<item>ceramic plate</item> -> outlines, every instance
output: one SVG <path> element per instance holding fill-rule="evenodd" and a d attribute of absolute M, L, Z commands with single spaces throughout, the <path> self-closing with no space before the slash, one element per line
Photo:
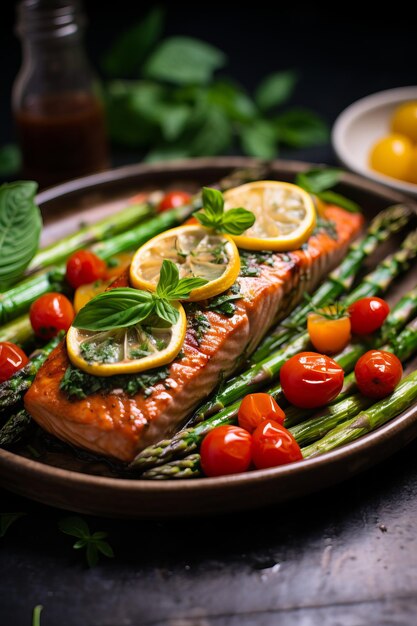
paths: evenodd
<path fill-rule="evenodd" d="M 84 513 L 116 517 L 155 518 L 213 514 L 252 508 L 301 496 L 343 480 L 380 461 L 405 445 L 417 435 L 417 406 L 414 406 L 380 429 L 351 444 L 320 457 L 283 467 L 226 477 L 163 482 L 155 482 L 120 477 L 112 465 L 86 453 L 82 453 L 56 441 L 36 442 L 41 456 L 34 459 L 25 444 L 13 451 L 0 450 L 0 484 L 7 489 L 49 505 Z M 41 193 L 38 198 L 45 218 L 44 244 L 75 229 L 81 221 L 93 221 L 120 208 L 129 196 L 143 189 L 170 188 L 196 189 L 201 185 L 215 182 L 236 168 L 254 165 L 254 160 L 238 157 L 225 157 L 155 165 L 130 166 L 70 182 Z M 340 191 L 361 204 L 367 219 L 388 205 L 405 200 L 399 193 L 350 174 L 345 174 Z M 296 173 L 312 166 L 306 163 L 277 161 L 272 164 L 273 178 L 292 181 Z M 409 275 L 389 295 L 395 301 L 404 289 L 411 286 L 413 277 Z M 387 254 L 389 247 L 383 246 L 379 255 Z M 398 240 L 391 243 L 392 249 L 398 245 Z M 417 367 L 416 361 L 410 367 Z"/>
<path fill-rule="evenodd" d="M 332 130 L 332 144 L 338 158 L 343 165 L 354 172 L 407 194 L 417 197 L 417 185 L 394 179 L 379 173 L 371 169 L 368 164 L 368 159 L 371 148 L 377 140 L 390 133 L 390 119 L 396 107 L 402 103 L 409 101 L 417 100 L 417 86 L 412 86 L 387 90 L 373 94 L 355 102 L 344 110 L 337 119 Z"/>

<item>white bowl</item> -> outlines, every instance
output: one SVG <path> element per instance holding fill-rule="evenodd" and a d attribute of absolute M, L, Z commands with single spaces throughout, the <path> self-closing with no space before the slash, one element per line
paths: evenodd
<path fill-rule="evenodd" d="M 379 92 L 357 101 L 348 107 L 338 116 L 332 130 L 332 145 L 339 160 L 345 167 L 361 175 L 413 196 L 417 196 L 417 184 L 405 182 L 392 178 L 376 172 L 369 167 L 368 160 L 371 148 L 376 141 L 390 132 L 390 119 L 397 106 L 403 102 L 417 100 L 417 86 L 408 86 Z"/>

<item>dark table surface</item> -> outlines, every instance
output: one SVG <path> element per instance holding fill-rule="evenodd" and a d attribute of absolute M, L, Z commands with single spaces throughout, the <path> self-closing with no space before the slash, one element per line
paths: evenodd
<path fill-rule="evenodd" d="M 116 556 L 112 559 L 103 558 L 95 568 L 87 568 L 79 551 L 72 550 L 73 539 L 59 531 L 58 523 L 67 513 L 28 501 L 5 491 L 0 492 L 0 512 L 25 512 L 0 541 L 0 625 L 31 625 L 32 608 L 43 604 L 42 626 L 212 626 L 273 626 L 306 626 L 417 625 L 417 441 L 376 467 L 342 484 L 281 506 L 223 517 L 176 521 L 122 521 L 86 517 L 92 531 L 107 531 Z M 187 10 L 185 3 L 169 8 L 167 32 L 197 35 L 219 46 L 230 55 L 229 73 L 252 89 L 262 66 L 263 72 L 298 67 L 302 79 L 292 101 L 320 112 L 331 125 L 341 109 L 358 98 L 381 89 L 417 83 L 414 24 L 403 11 L 367 16 L 352 5 L 337 8 L 338 16 L 315 7 L 281 8 L 278 17 L 272 18 L 263 4 L 242 13 L 213 4 Z M 141 11 L 122 1 L 118 12 L 87 2 L 90 24 L 88 43 L 93 60 L 98 59 L 108 37 Z M 9 105 L 10 86 L 19 63 L 19 48 L 11 33 L 12 14 L 2 24 L 1 58 L 9 58 L 2 77 L 0 141 L 12 138 Z M 319 162 L 336 163 L 331 145 L 282 155 Z M 113 165 L 136 161 L 137 155 L 113 151 Z"/>

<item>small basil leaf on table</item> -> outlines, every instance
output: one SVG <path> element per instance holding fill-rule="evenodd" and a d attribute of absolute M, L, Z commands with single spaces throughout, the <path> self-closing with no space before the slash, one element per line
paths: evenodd
<path fill-rule="evenodd" d="M 264 78 L 258 87 L 255 93 L 255 100 L 258 106 L 262 111 L 266 111 L 287 101 L 292 95 L 298 78 L 296 72 L 290 70 L 272 74 Z"/>

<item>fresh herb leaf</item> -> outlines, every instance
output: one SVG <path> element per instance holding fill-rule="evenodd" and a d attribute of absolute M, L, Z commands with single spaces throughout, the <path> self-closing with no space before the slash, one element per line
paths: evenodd
<path fill-rule="evenodd" d="M 234 208 L 224 212 L 224 201 L 222 193 L 215 189 L 205 187 L 203 190 L 203 209 L 193 214 L 201 224 L 206 227 L 212 229 L 216 232 L 233 234 L 234 235 L 239 235 L 252 226 L 255 221 L 255 217 L 253 213 L 243 208 Z"/>
<path fill-rule="evenodd" d="M 329 137 L 328 128 L 324 121 L 313 112 L 305 109 L 296 109 L 294 108 L 283 113 L 275 118 L 274 122 L 278 140 L 287 145 L 298 148 L 307 147 L 328 142 Z"/>
<path fill-rule="evenodd" d="M 162 320 L 167 322 L 171 326 L 175 324 L 178 320 L 179 316 L 178 310 L 171 305 L 168 300 L 163 299 L 159 299 L 155 301 L 155 312 L 158 317 Z"/>
<path fill-rule="evenodd" d="M 164 14 L 160 7 L 156 7 L 151 10 L 140 23 L 135 25 L 116 39 L 112 46 L 103 59 L 103 68 L 109 76 L 115 77 L 122 76 L 127 77 L 137 75 L 141 65 L 152 48 L 161 36 L 164 22 Z"/>
<path fill-rule="evenodd" d="M 338 193 L 328 190 L 330 191 L 324 191 L 317 194 L 319 198 L 325 202 L 336 205 L 352 213 L 356 213 L 361 212 L 361 208 L 357 203 L 350 199 Z"/>
<path fill-rule="evenodd" d="M 254 119 L 257 114 L 257 110 L 255 105 L 252 100 L 242 88 L 228 81 L 223 80 L 213 83 L 208 89 L 206 97 L 210 105 L 217 107 L 223 111 L 227 118 L 233 121 L 241 123 L 246 123 Z"/>
<path fill-rule="evenodd" d="M 78 516 L 70 516 L 59 521 L 59 527 L 62 532 L 78 539 L 73 545 L 73 548 L 77 550 L 85 548 L 87 562 L 90 568 L 94 567 L 98 562 L 100 553 L 110 558 L 114 557 L 114 553 L 112 548 L 108 542 L 103 540 L 108 536 L 108 533 L 102 531 L 91 533 L 87 522 L 82 518 Z"/>
<path fill-rule="evenodd" d="M 212 77 L 215 70 L 220 68 L 226 63 L 226 57 L 220 50 L 206 43 L 190 37 L 172 37 L 163 41 L 147 61 L 145 68 L 146 75 L 151 78 L 181 85 L 194 84 L 207 84 Z"/>
<path fill-rule="evenodd" d="M 242 208 L 234 208 L 225 212 L 222 218 L 221 231 L 222 232 L 237 236 L 241 234 L 252 226 L 255 221 L 255 215 L 251 212 Z"/>
<path fill-rule="evenodd" d="M 298 173 L 295 179 L 295 183 L 301 187 L 307 192 L 315 194 L 329 189 L 335 186 L 339 182 L 343 172 L 339 169 L 333 168 L 313 168 L 307 171 Z"/>
<path fill-rule="evenodd" d="M 0 147 L 0 176 L 5 177 L 12 176 L 18 173 L 20 169 L 21 165 L 21 154 L 19 149 L 17 145 L 13 144 L 7 144 Z"/>
<path fill-rule="evenodd" d="M 4 537 L 6 533 L 12 524 L 16 521 L 27 514 L 23 512 L 18 512 L 16 513 L 6 513 L 0 514 L 0 538 Z"/>
<path fill-rule="evenodd" d="M 343 173 L 343 170 L 332 168 L 313 168 L 306 172 L 298 173 L 295 180 L 296 184 L 303 188 L 309 193 L 313 194 L 325 202 L 331 203 L 341 207 L 350 212 L 355 213 L 361 211 L 360 206 L 355 202 L 338 193 L 329 190 L 338 183 Z"/>
<path fill-rule="evenodd" d="M 255 101 L 260 109 L 260 110 L 265 111 L 282 104 L 291 97 L 298 79 L 296 72 L 288 70 L 286 71 L 275 73 L 264 78 L 258 87 L 255 93 Z"/>
<path fill-rule="evenodd" d="M 271 159 L 277 156 L 278 151 L 277 142 L 277 134 L 274 125 L 267 120 L 257 119 L 247 125 L 241 127 L 240 139 L 243 150 L 247 155 L 265 159 Z"/>
<path fill-rule="evenodd" d="M 40 623 L 40 618 L 43 607 L 42 605 L 38 605 L 33 608 L 32 622 L 32 626 L 40 626 L 41 622 Z"/>
<path fill-rule="evenodd" d="M 120 328 L 123 328 L 137 324 L 147 319 L 154 311 L 154 302 L 153 295 L 144 291 L 127 287 L 125 288 L 116 288 L 111 290 L 97 295 L 84 306 L 78 313 L 74 320 L 73 325 L 77 328 L 85 330 L 96 331 L 112 330 Z"/>
<path fill-rule="evenodd" d="M 161 298 L 167 298 L 171 290 L 175 290 L 178 285 L 179 281 L 179 272 L 178 268 L 176 264 L 165 259 L 162 264 L 159 277 L 158 284 L 156 290 L 156 294 Z"/>
<path fill-rule="evenodd" d="M 3 291 L 19 279 L 37 251 L 42 224 L 40 212 L 34 200 L 37 189 L 37 183 L 29 181 L 19 181 L 12 183 L 6 183 L 0 186 L 0 291 Z"/>

